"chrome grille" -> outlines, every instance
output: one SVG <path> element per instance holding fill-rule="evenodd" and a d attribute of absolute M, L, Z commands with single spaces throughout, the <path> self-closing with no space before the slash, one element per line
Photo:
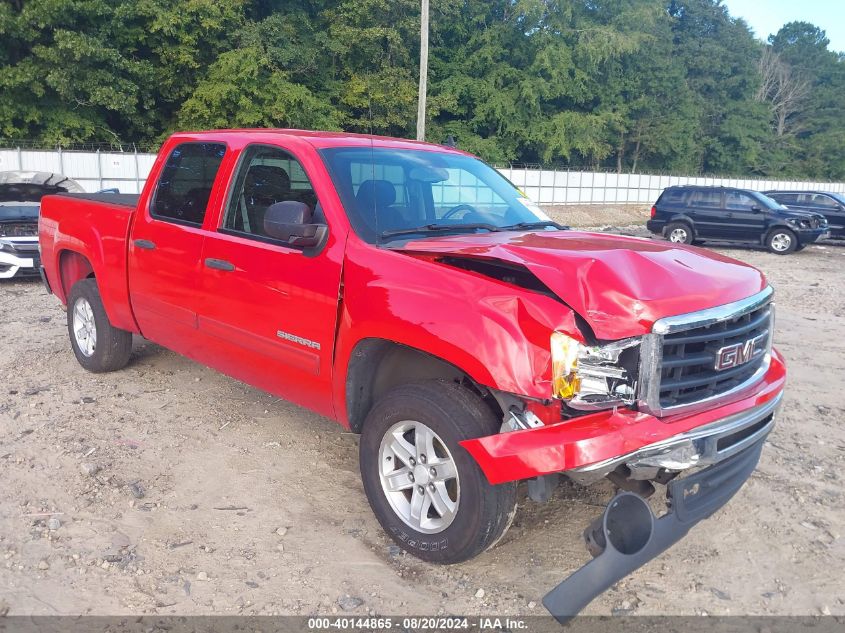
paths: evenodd
<path fill-rule="evenodd" d="M 726 398 L 759 379 L 767 368 L 769 363 L 774 309 L 771 288 L 746 300 L 695 313 L 662 319 L 655 323 L 652 334 L 645 336 L 641 355 L 639 403 L 641 409 L 656 415 L 668 415 L 710 405 L 715 401 Z"/>

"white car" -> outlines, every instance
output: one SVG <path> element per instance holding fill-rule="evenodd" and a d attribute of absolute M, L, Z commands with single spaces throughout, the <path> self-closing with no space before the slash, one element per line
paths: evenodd
<path fill-rule="evenodd" d="M 84 192 L 83 188 L 76 182 L 60 174 L 41 172 L 8 171 L 0 173 L 0 279 L 39 274 L 40 262 L 38 247 L 38 221 L 41 197 L 50 194 L 64 192 Z"/>

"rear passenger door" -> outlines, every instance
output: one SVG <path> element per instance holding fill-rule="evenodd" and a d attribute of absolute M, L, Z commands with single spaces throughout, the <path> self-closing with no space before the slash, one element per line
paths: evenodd
<path fill-rule="evenodd" d="M 128 270 L 130 295 L 133 312 L 142 334 L 148 339 L 196 359 L 198 346 L 197 314 L 200 261 L 204 232 L 202 227 L 208 207 L 217 194 L 217 179 L 219 168 L 227 149 L 225 143 L 203 142 L 182 142 L 171 149 L 160 173 L 158 182 L 145 208 L 136 210 L 128 251 Z"/>
<path fill-rule="evenodd" d="M 718 190 L 698 189 L 692 191 L 688 198 L 688 209 L 690 215 L 694 220 L 697 237 L 723 239 L 727 237 L 727 229 L 722 206 L 722 192 Z"/>
<path fill-rule="evenodd" d="M 759 241 L 766 228 L 766 215 L 768 210 L 763 207 L 761 202 L 748 194 L 738 191 L 725 191 L 724 196 L 724 203 L 726 219 L 725 235 L 728 239 L 744 241 Z"/>

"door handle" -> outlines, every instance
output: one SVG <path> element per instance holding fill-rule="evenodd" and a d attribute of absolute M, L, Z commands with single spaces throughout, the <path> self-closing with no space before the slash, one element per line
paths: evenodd
<path fill-rule="evenodd" d="M 135 239 L 134 242 L 135 246 L 141 249 L 148 250 L 152 250 L 156 248 L 155 243 L 151 241 L 143 239 Z"/>
<path fill-rule="evenodd" d="M 206 267 L 218 270 L 227 271 L 234 271 L 236 267 L 232 263 L 225 260 L 218 259 L 212 258 L 206 258 L 204 263 Z"/>

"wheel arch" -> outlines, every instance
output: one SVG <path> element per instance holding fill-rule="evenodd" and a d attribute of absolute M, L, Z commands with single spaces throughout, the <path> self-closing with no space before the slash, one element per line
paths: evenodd
<path fill-rule="evenodd" d="M 697 233 L 695 223 L 692 218 L 685 214 L 673 214 L 666 222 L 663 230 L 665 235 L 666 230 L 670 224 L 679 222 L 682 223 L 687 224 L 692 232 L 693 237 L 695 237 Z"/>
<path fill-rule="evenodd" d="M 90 278 L 97 278 L 91 261 L 84 255 L 76 251 L 68 249 L 62 249 L 58 255 L 58 261 L 59 277 L 62 295 L 66 301 L 71 289 L 75 283 L 83 279 Z"/>
<path fill-rule="evenodd" d="M 451 363 L 422 350 L 389 340 L 377 338 L 365 338 L 356 344 L 350 357 L 345 382 L 346 416 L 351 430 L 357 433 L 362 430 L 365 418 L 377 400 L 391 389 L 399 385 L 431 379 L 441 379 L 468 385 L 482 397 L 497 415 L 503 415 L 501 408 L 489 390 L 479 385 L 464 371 Z"/>
<path fill-rule="evenodd" d="M 761 244 L 766 245 L 772 232 L 781 229 L 787 230 L 795 236 L 796 241 L 800 241 L 798 234 L 793 227 L 792 227 L 787 223 L 783 221 L 777 221 L 770 224 L 766 227 L 761 236 Z"/>

